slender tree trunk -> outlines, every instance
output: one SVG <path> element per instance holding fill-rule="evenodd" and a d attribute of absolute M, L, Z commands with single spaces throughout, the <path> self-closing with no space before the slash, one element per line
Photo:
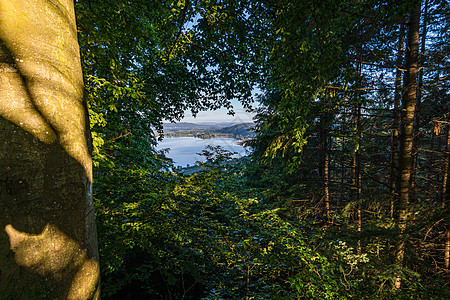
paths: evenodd
<path fill-rule="evenodd" d="M 353 175 L 354 179 L 356 196 L 357 208 L 357 231 L 360 233 L 362 230 L 362 202 L 361 194 L 362 190 L 361 185 L 361 160 L 360 156 L 361 140 L 362 136 L 361 131 L 361 104 L 362 103 L 358 102 L 355 107 L 355 112 L 356 117 L 355 121 L 356 139 L 356 148 L 353 157 L 354 174 Z M 363 51 L 362 49 L 363 41 L 361 37 L 361 44 L 359 61 L 358 66 L 358 71 L 361 81 L 363 77 L 362 72 L 362 63 L 363 59 L 362 55 Z M 359 256 L 362 252 L 361 240 L 359 238 L 357 244 L 357 253 Z"/>
<path fill-rule="evenodd" d="M 83 85 L 73 1 L 67 0 L 37 0 L 33 1 L 13 0 L 0 0 L 0 96 L 0 227 L 4 233 L 0 233 L 0 299 L 87 299 L 98 298 L 99 269 L 92 195 L 92 165 L 89 150 L 89 127 L 86 105 L 83 95 Z"/>
<path fill-rule="evenodd" d="M 443 179 L 441 196 L 442 198 L 442 207 L 446 214 L 446 227 L 444 253 L 444 265 L 446 269 L 450 269 L 450 188 L 449 190 L 450 184 L 450 124 L 447 124 L 446 139 L 445 155 L 444 172 L 444 177 Z M 450 121 L 450 104 L 447 102 L 447 121 Z"/>
<path fill-rule="evenodd" d="M 448 186 L 449 169 L 450 163 L 448 154 L 450 150 L 450 137 L 449 139 L 450 131 L 450 126 L 447 126 L 446 141 L 445 153 L 444 160 L 444 170 L 443 175 L 442 186 L 440 196 L 441 204 L 443 209 L 445 209 L 446 205 L 445 204 L 447 194 Z"/>
<path fill-rule="evenodd" d="M 328 221 L 330 221 L 331 214 L 330 213 L 330 202 L 329 181 L 329 159 L 328 146 L 329 148 L 328 141 L 328 134 L 325 135 L 324 144 L 324 185 L 325 201 L 325 205 L 326 213 Z"/>
<path fill-rule="evenodd" d="M 358 197 L 358 185 L 357 181 L 358 175 L 358 168 L 356 152 L 355 152 L 352 157 L 351 166 L 351 195 L 353 200 L 356 201 L 357 201 Z M 354 213 L 353 206 L 351 212 L 352 218 L 354 221 Z"/>
<path fill-rule="evenodd" d="M 362 221 L 361 194 L 362 190 L 361 185 L 361 172 L 360 145 L 361 141 L 360 140 L 361 136 L 360 132 L 361 112 L 361 104 L 356 104 L 353 113 L 355 117 L 354 119 L 355 137 L 355 147 L 354 152 L 352 156 L 352 164 L 351 168 L 352 172 L 352 183 L 351 187 L 352 191 L 352 196 L 356 203 L 356 224 L 357 232 L 362 232 Z M 362 250 L 360 238 L 357 242 L 357 253 L 360 254 Z"/>
<path fill-rule="evenodd" d="M 450 125 L 447 125 L 446 146 L 446 157 L 444 169 L 444 178 L 442 190 L 442 194 L 445 195 L 445 200 L 444 198 L 443 204 L 446 210 L 447 219 L 446 222 L 445 247 L 444 254 L 444 265 L 446 269 L 450 269 L 450 192 L 448 188 L 450 184 L 450 178 L 449 174 L 450 170 Z"/>
<path fill-rule="evenodd" d="M 415 200 L 416 195 L 415 191 L 416 185 L 416 177 L 418 157 L 418 151 L 420 139 L 420 111 L 422 94 L 423 78 L 423 68 L 419 67 L 418 76 L 418 85 L 416 99 L 416 107 L 414 124 L 413 147 L 413 153 L 412 168 L 411 177 L 410 198 L 410 202 Z M 424 65 L 424 56 L 426 44 L 427 24 L 428 0 L 426 0 L 424 6 L 424 22 L 422 27 L 421 46 L 420 52 L 421 54 L 419 61 L 421 67 Z"/>
<path fill-rule="evenodd" d="M 399 119 L 399 111 L 402 89 L 402 72 L 404 53 L 404 41 L 405 25 L 401 24 L 399 29 L 398 50 L 396 64 L 397 69 L 396 71 L 395 92 L 394 97 L 393 120 L 393 125 L 391 147 L 391 167 L 390 174 L 391 194 L 392 192 L 390 207 L 390 217 L 394 219 L 394 204 L 397 191 L 396 182 L 397 169 L 398 161 L 398 141 Z"/>
<path fill-rule="evenodd" d="M 362 231 L 362 205 L 361 200 L 362 202 L 361 194 L 362 190 L 361 189 L 361 161 L 360 156 L 358 153 L 357 160 L 357 171 L 358 169 L 357 176 L 357 200 L 358 204 L 357 215 L 357 231 L 360 232 Z M 358 239 L 357 246 L 357 253 L 359 256 L 362 252 L 362 248 L 361 241 L 362 240 Z"/>
<path fill-rule="evenodd" d="M 357 231 L 360 232 L 362 231 L 362 200 L 361 196 L 362 192 L 362 188 L 361 163 L 360 146 L 361 142 L 360 140 L 361 136 L 360 132 L 361 128 L 360 129 L 361 119 L 361 104 L 358 104 L 356 114 L 357 112 L 356 123 L 356 128 L 358 136 L 358 143 L 359 145 L 357 150 L 354 155 L 355 159 L 356 169 L 355 167 L 356 190 L 357 212 Z M 359 256 L 362 252 L 361 240 L 358 238 L 357 247 L 357 253 Z"/>
<path fill-rule="evenodd" d="M 338 200 L 337 199 L 337 204 L 336 204 L 340 212 L 342 212 L 340 205 L 340 199 L 344 199 L 344 192 L 345 174 L 345 161 L 343 156 L 341 156 L 340 167 L 340 196 Z M 341 144 L 341 151 L 340 149 L 341 154 L 345 153 L 344 150 L 345 152 L 344 146 L 346 142 L 345 136 L 343 134 Z"/>
<path fill-rule="evenodd" d="M 445 246 L 444 261 L 445 267 L 446 269 L 450 269 L 450 227 L 449 223 L 450 224 L 449 220 L 447 220 L 446 231 L 446 239 Z M 449 215 L 450 213 L 450 209 L 447 209 L 447 215 Z M 448 199 L 447 201 L 447 206 L 450 201 Z"/>
<path fill-rule="evenodd" d="M 328 133 L 327 122 L 323 120 L 324 116 L 322 116 L 321 125 L 322 126 L 321 131 L 322 157 L 323 169 L 323 173 L 324 197 L 324 202 L 326 217 L 329 222 L 330 220 L 330 204 L 329 181 L 329 160 L 328 147 L 329 149 L 328 140 Z"/>
<path fill-rule="evenodd" d="M 400 131 L 399 141 L 400 145 L 398 175 L 397 180 L 398 194 L 396 218 L 398 234 L 398 242 L 396 248 L 396 253 L 395 262 L 398 269 L 402 269 L 404 262 L 406 239 L 405 232 L 407 225 L 408 217 L 410 186 L 412 160 L 414 125 L 414 119 L 416 99 L 417 85 L 419 39 L 420 5 L 420 1 L 412 10 L 410 15 L 408 27 L 408 35 L 406 57 L 406 70 L 404 78 L 404 89 L 402 99 L 402 109 Z M 401 276 L 398 275 L 395 280 L 395 288 L 401 288 Z"/>
<path fill-rule="evenodd" d="M 357 232 L 362 232 L 362 219 L 361 196 L 361 171 L 360 173 L 361 164 L 360 157 L 358 151 L 356 151 L 352 159 L 352 184 L 353 196 L 356 201 L 356 218 Z M 360 239 L 358 239 L 357 244 L 357 254 L 361 254 L 362 248 Z"/>

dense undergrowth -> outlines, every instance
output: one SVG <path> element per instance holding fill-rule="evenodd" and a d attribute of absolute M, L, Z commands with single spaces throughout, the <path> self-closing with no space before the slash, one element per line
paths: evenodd
<path fill-rule="evenodd" d="M 186 176 L 157 168 L 152 169 L 112 167 L 98 171 L 95 193 L 99 236 L 100 259 L 102 270 L 102 291 L 104 299 L 353 299 L 395 299 L 444 298 L 450 295 L 444 283 L 435 278 L 431 281 L 423 280 L 420 274 L 412 271 L 404 274 L 406 284 L 400 295 L 392 290 L 393 269 L 380 254 L 381 243 L 373 242 L 380 237 L 365 238 L 363 250 L 358 254 L 356 248 L 358 237 L 349 229 L 323 224 L 310 216 L 300 218 L 293 204 L 296 189 L 286 190 L 289 179 L 275 174 L 276 170 L 261 169 L 250 157 L 232 162 L 228 153 L 219 148 L 204 150 L 207 160 L 202 171 Z"/>

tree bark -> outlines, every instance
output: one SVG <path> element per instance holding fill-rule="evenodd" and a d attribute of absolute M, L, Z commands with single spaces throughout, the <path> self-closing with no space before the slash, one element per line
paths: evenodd
<path fill-rule="evenodd" d="M 419 1 L 412 10 L 410 14 L 408 26 L 408 35 L 406 57 L 406 71 L 404 77 L 404 86 L 402 100 L 402 108 L 400 129 L 399 142 L 400 149 L 399 154 L 399 162 L 397 182 L 398 192 L 396 219 L 398 234 L 398 242 L 396 248 L 395 264 L 398 269 L 402 269 L 404 262 L 406 240 L 405 231 L 407 226 L 408 218 L 411 173 L 414 125 L 414 121 L 417 87 L 418 57 L 419 41 L 420 3 Z M 396 288 L 401 288 L 401 276 L 397 274 L 394 284 Z"/>
<path fill-rule="evenodd" d="M 89 142 L 90 137 L 86 105 L 83 95 L 83 85 L 73 1 L 68 0 L 53 1 L 47 0 L 24 1 L 20 0 L 0 0 L 0 141 L 0 226 L 6 230 L 0 233 L 0 299 L 98 299 L 99 267 L 96 234 L 92 196 L 92 167 Z"/>
<path fill-rule="evenodd" d="M 410 196 L 410 201 L 414 201 L 416 197 L 415 191 L 416 185 L 416 173 L 418 158 L 418 153 L 420 138 L 420 111 L 422 94 L 423 78 L 423 68 L 419 68 L 418 73 L 418 83 L 416 99 L 416 107 L 414 124 L 413 147 L 413 151 L 411 179 Z M 421 46 L 420 52 L 421 54 L 421 59 L 419 59 L 420 66 L 425 65 L 423 63 L 426 44 L 427 24 L 428 0 L 426 0 L 424 6 L 424 22 L 422 27 Z"/>
<path fill-rule="evenodd" d="M 356 201 L 357 205 L 357 231 L 360 232 L 362 231 L 362 197 L 361 199 L 362 190 L 361 162 L 360 152 L 361 142 L 361 105 L 359 102 L 355 107 L 354 113 L 356 116 L 355 120 L 356 138 L 356 148 L 352 158 L 352 183 L 354 191 L 354 197 Z M 362 240 L 358 239 L 357 244 L 357 255 L 361 254 L 362 250 L 361 241 Z"/>
<path fill-rule="evenodd" d="M 391 196 L 390 211 L 390 216 L 393 220 L 394 216 L 394 204 L 397 191 L 396 182 L 398 159 L 398 142 L 399 120 L 399 111 L 402 89 L 402 72 L 404 53 L 404 38 L 405 28 L 404 24 L 401 24 L 399 29 L 398 50 L 396 64 L 397 68 L 396 72 L 395 89 L 394 99 L 393 118 L 393 125 L 391 147 L 391 162 L 390 179 L 392 198 Z"/>
<path fill-rule="evenodd" d="M 328 147 L 329 149 L 328 141 L 328 137 L 327 130 L 325 130 L 324 139 L 324 184 L 325 202 L 325 206 L 326 214 L 328 222 L 329 222 L 331 221 L 330 216 L 331 218 L 330 209 L 330 202 L 329 181 L 329 158 Z"/>
<path fill-rule="evenodd" d="M 321 116 L 321 125 L 320 134 L 322 153 L 322 178 L 324 190 L 324 206 L 326 218 L 329 223 L 330 221 L 330 203 L 329 182 L 329 158 L 328 147 L 329 149 L 328 141 L 329 137 L 328 136 L 328 123 L 325 116 Z"/>
<path fill-rule="evenodd" d="M 446 146 L 446 156 L 444 170 L 444 177 L 442 189 L 442 194 L 445 195 L 443 200 L 443 205 L 445 209 L 447 215 L 446 226 L 445 243 L 444 254 L 444 265 L 446 269 L 450 269 L 450 192 L 448 188 L 450 184 L 450 142 L 450 125 L 447 125 Z"/>

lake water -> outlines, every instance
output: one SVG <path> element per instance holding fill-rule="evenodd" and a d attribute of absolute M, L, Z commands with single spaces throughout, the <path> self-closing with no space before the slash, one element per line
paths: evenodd
<path fill-rule="evenodd" d="M 173 159 L 175 166 L 186 166 L 188 163 L 190 166 L 194 165 L 196 161 L 205 161 L 204 157 L 197 154 L 202 152 L 207 145 L 216 146 L 220 146 L 224 149 L 229 151 L 239 153 L 233 156 L 236 157 L 241 157 L 246 155 L 246 149 L 240 145 L 237 144 L 237 140 L 233 138 L 219 138 L 203 139 L 192 137 L 168 137 L 159 142 L 157 149 L 159 150 L 169 148 L 171 150 L 165 155 L 168 157 Z"/>

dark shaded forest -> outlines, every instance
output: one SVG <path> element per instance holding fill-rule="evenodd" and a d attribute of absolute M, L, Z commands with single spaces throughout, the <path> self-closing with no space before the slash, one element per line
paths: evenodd
<path fill-rule="evenodd" d="M 94 198 L 96 207 L 101 269 L 101 287 L 105 299 L 450 299 L 450 76 L 450 4 L 448 0 L 356 1 L 218 0 L 148 1 L 78 0 L 76 4 L 77 23 L 94 149 Z M 173 162 L 155 148 L 162 131 L 162 122 L 179 122 L 187 111 L 194 113 L 226 107 L 233 113 L 232 100 L 239 100 L 245 108 L 256 112 L 252 155 L 238 160 L 219 147 L 205 149 L 201 171 L 188 175 L 172 172 Z"/>

